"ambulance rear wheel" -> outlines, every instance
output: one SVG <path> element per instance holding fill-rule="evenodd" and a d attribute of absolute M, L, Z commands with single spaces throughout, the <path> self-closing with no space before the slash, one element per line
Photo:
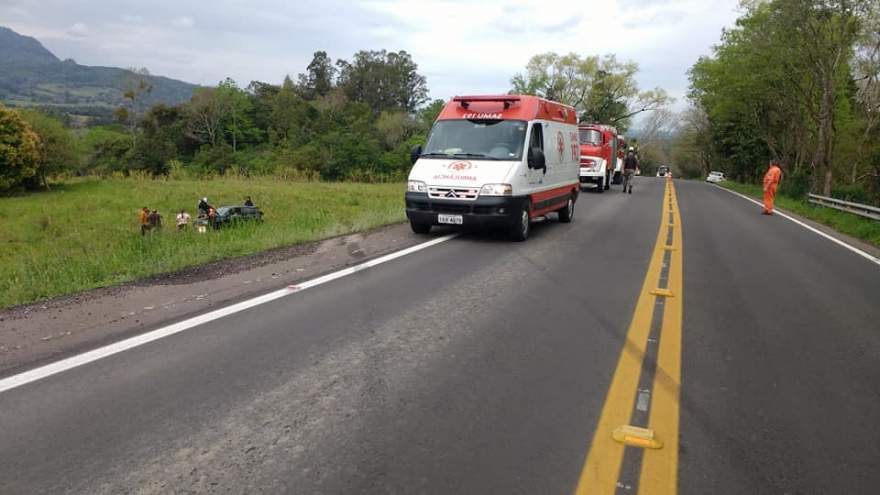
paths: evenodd
<path fill-rule="evenodd" d="M 528 237 L 530 232 L 530 223 L 529 204 L 527 203 L 522 206 L 518 219 L 511 227 L 510 236 L 512 240 L 519 242 L 525 241 Z"/>
<path fill-rule="evenodd" d="M 573 199 L 569 198 L 567 202 L 566 207 L 558 211 L 558 217 L 560 222 L 564 223 L 568 223 L 572 221 L 574 214 L 575 203 Z"/>
<path fill-rule="evenodd" d="M 410 223 L 412 231 L 417 234 L 428 234 L 431 229 L 431 225 L 429 224 L 418 223 L 412 220 Z"/>

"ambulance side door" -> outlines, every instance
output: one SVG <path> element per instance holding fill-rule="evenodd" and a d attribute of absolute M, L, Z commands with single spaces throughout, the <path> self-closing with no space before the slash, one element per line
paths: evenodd
<path fill-rule="evenodd" d="M 550 164 L 546 153 L 544 125 L 539 122 L 534 121 L 530 123 L 528 146 L 526 149 L 525 166 L 526 181 L 529 187 L 532 188 L 542 185 L 545 181 L 545 175 L 549 172 Z M 545 161 L 546 169 L 528 167 L 528 154 L 533 147 L 541 150 L 545 155 Z"/>

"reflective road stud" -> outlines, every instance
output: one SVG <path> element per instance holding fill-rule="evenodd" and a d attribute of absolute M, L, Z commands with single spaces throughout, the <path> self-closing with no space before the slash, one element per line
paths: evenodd
<path fill-rule="evenodd" d="M 655 435 L 653 430 L 651 429 L 628 425 L 623 425 L 612 431 L 612 436 L 614 440 L 629 446 L 639 447 L 653 449 L 658 449 L 662 448 L 663 444 Z"/>

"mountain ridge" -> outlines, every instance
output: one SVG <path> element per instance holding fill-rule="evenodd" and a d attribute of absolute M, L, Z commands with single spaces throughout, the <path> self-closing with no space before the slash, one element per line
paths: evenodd
<path fill-rule="evenodd" d="M 162 76 L 138 74 L 127 69 L 113 67 L 81 65 L 70 59 L 61 60 L 35 38 L 20 34 L 9 28 L 0 26 L 0 101 L 11 106 L 40 106 L 75 109 L 80 109 L 92 107 L 106 111 L 123 103 L 123 91 L 134 82 L 144 77 L 154 89 L 143 96 L 143 103 L 147 105 L 162 103 L 173 105 L 188 101 L 197 85 Z"/>

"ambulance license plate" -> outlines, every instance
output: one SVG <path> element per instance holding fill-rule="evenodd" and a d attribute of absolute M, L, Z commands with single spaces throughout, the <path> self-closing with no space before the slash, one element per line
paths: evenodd
<path fill-rule="evenodd" d="M 442 224 L 461 225 L 463 224 L 463 216 L 461 215 L 442 214 L 438 214 L 438 223 Z"/>

